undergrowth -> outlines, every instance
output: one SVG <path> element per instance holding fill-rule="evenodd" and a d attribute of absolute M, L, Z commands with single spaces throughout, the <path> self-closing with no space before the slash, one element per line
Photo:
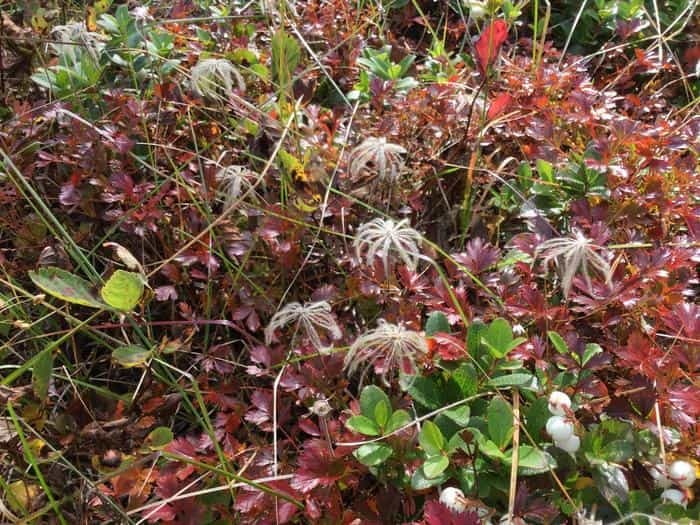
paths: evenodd
<path fill-rule="evenodd" d="M 700 41 L 696 1 L 395 1 L 222 2 L 202 0 L 135 2 L 0 3 L 0 82 L 4 105 L 0 110 L 0 399 L 0 513 L 4 523 L 396 523 L 435 524 L 524 523 L 692 523 L 700 518 L 693 488 L 698 470 L 700 194 L 698 97 Z"/>

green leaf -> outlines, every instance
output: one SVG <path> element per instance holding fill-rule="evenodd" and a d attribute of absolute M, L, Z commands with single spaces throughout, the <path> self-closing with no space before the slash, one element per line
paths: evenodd
<path fill-rule="evenodd" d="M 603 352 L 603 350 L 601 346 L 595 343 L 588 343 L 585 347 L 582 359 L 581 365 L 585 366 L 594 356 Z"/>
<path fill-rule="evenodd" d="M 28 275 L 34 284 L 42 290 L 50 295 L 70 303 L 97 308 L 105 308 L 106 306 L 92 291 L 92 285 L 87 281 L 71 273 L 56 267 L 45 267 L 35 271 L 29 271 Z"/>
<path fill-rule="evenodd" d="M 426 322 L 425 329 L 426 336 L 430 337 L 439 332 L 448 333 L 450 332 L 450 328 L 449 323 L 445 315 L 441 312 L 432 312 L 429 316 Z"/>
<path fill-rule="evenodd" d="M 427 455 L 431 456 L 440 454 L 445 448 L 446 441 L 439 428 L 432 421 L 426 421 L 423 426 L 418 437 L 420 445 Z"/>
<path fill-rule="evenodd" d="M 514 339 L 512 333 L 512 329 L 509 323 L 505 319 L 499 318 L 491 322 L 481 336 L 481 340 L 487 347 L 491 353 L 496 358 L 501 358 L 508 354 L 508 353 L 527 339 L 521 337 Z"/>
<path fill-rule="evenodd" d="M 495 443 L 490 440 L 484 439 L 479 441 L 479 451 L 485 455 L 491 458 L 501 460 L 505 460 L 508 458 Z"/>
<path fill-rule="evenodd" d="M 471 363 L 465 363 L 452 372 L 451 378 L 458 386 L 463 397 L 466 398 L 476 395 L 478 391 L 478 375 L 475 366 Z"/>
<path fill-rule="evenodd" d="M 115 271 L 102 288 L 100 292 L 102 299 L 111 307 L 126 312 L 131 311 L 139 302 L 144 290 L 144 283 L 142 274 L 119 269 Z"/>
<path fill-rule="evenodd" d="M 379 426 L 374 421 L 363 415 L 358 415 L 350 417 L 346 422 L 346 427 L 355 432 L 368 436 L 379 436 L 381 432 Z"/>
<path fill-rule="evenodd" d="M 628 482 L 623 470 L 619 467 L 610 463 L 599 463 L 593 473 L 594 480 L 598 489 L 608 501 L 613 502 L 617 499 L 621 501 L 626 501 L 629 490 Z"/>
<path fill-rule="evenodd" d="M 433 478 L 429 478 L 424 471 L 423 466 L 420 466 L 414 473 L 411 479 L 411 486 L 413 490 L 422 491 L 443 483 L 447 480 L 448 476 L 444 473 Z"/>
<path fill-rule="evenodd" d="M 438 409 L 444 405 L 440 389 L 433 378 L 418 375 L 418 376 L 413 377 L 409 387 L 408 392 L 413 398 L 417 402 L 424 407 L 433 410 Z"/>
<path fill-rule="evenodd" d="M 482 340 L 482 335 L 486 329 L 486 325 L 478 321 L 471 324 L 468 329 L 467 340 L 467 349 L 469 353 L 472 357 L 477 358 L 479 355 L 480 348 Z"/>
<path fill-rule="evenodd" d="M 537 385 L 536 377 L 529 373 L 515 373 L 496 377 L 491 379 L 489 383 L 490 386 L 497 389 L 511 387 L 516 387 L 528 389 L 536 389 Z"/>
<path fill-rule="evenodd" d="M 154 449 L 161 449 L 170 443 L 174 439 L 174 435 L 170 428 L 166 427 L 159 427 L 150 432 L 146 439 L 149 448 Z"/>
<path fill-rule="evenodd" d="M 391 412 L 391 407 L 388 401 L 381 400 L 375 405 L 374 414 L 374 421 L 378 424 L 380 428 L 384 428 L 389 419 Z"/>
<path fill-rule="evenodd" d="M 557 351 L 557 352 L 561 354 L 566 355 L 570 354 L 570 350 L 569 350 L 568 346 L 564 340 L 557 332 L 553 331 L 548 331 L 547 334 L 550 341 L 553 345 Z"/>
<path fill-rule="evenodd" d="M 541 431 L 545 426 L 547 421 L 551 415 L 548 408 L 548 399 L 545 397 L 538 397 L 530 406 L 525 413 L 526 428 L 529 434 L 535 439 L 539 436 Z"/>
<path fill-rule="evenodd" d="M 126 368 L 130 368 L 140 366 L 144 366 L 152 354 L 151 350 L 146 349 L 138 345 L 127 345 L 116 348 L 112 352 L 112 359 L 120 365 Z"/>
<path fill-rule="evenodd" d="M 392 406 L 388 397 L 378 386 L 370 385 L 362 389 L 360 400 L 360 406 L 362 415 L 374 420 L 375 416 L 375 409 L 378 403 L 385 402 L 387 406 Z"/>
<path fill-rule="evenodd" d="M 469 424 L 470 414 L 470 409 L 468 405 L 461 405 L 444 411 L 442 414 L 447 417 L 455 423 L 461 427 L 465 427 Z"/>
<path fill-rule="evenodd" d="M 604 446 L 601 454 L 602 458 L 610 462 L 619 463 L 623 463 L 634 457 L 635 449 L 633 443 L 625 440 L 615 440 L 608 443 Z"/>
<path fill-rule="evenodd" d="M 48 391 L 52 375 L 53 365 L 53 353 L 52 349 L 53 345 L 50 345 L 49 347 L 41 351 L 34 362 L 34 366 L 32 370 L 32 384 L 34 393 L 37 398 L 43 400 L 48 396 Z"/>
<path fill-rule="evenodd" d="M 536 159 L 536 168 L 538 173 L 541 178 L 548 182 L 554 182 L 554 172 L 552 164 L 542 159 Z"/>
<path fill-rule="evenodd" d="M 513 415 L 511 407 L 507 402 L 499 398 L 494 398 L 489 404 L 487 411 L 487 422 L 489 434 L 492 441 L 502 450 L 510 443 L 513 433 Z"/>
<path fill-rule="evenodd" d="M 394 431 L 409 424 L 411 420 L 411 418 L 407 411 L 400 409 L 393 412 L 387 423 L 385 427 L 385 433 L 389 433 Z"/>
<path fill-rule="evenodd" d="M 273 77 L 278 83 L 283 91 L 287 89 L 291 82 L 292 74 L 298 65 L 300 58 L 300 49 L 298 44 L 295 39 L 287 34 L 281 27 L 273 36 L 271 41 L 272 53 L 272 73 Z"/>
<path fill-rule="evenodd" d="M 377 466 L 384 462 L 393 454 L 393 450 L 388 445 L 381 443 L 369 443 L 361 446 L 352 453 L 357 458 L 359 462 L 366 466 Z"/>
<path fill-rule="evenodd" d="M 518 459 L 518 465 L 519 473 L 523 475 L 536 475 L 547 471 L 551 468 L 556 467 L 556 463 L 553 457 L 546 452 L 527 445 L 520 445 L 518 449 L 519 458 Z"/>
<path fill-rule="evenodd" d="M 438 455 L 434 456 L 431 456 L 427 458 L 423 465 L 423 469 L 424 473 L 427 478 L 434 478 L 438 476 L 444 472 L 449 465 L 449 460 L 447 456 L 443 455 Z"/>

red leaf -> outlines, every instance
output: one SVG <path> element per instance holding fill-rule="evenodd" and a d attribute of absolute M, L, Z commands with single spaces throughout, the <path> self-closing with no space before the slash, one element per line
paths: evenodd
<path fill-rule="evenodd" d="M 435 333 L 430 339 L 434 344 L 434 352 L 443 360 L 450 361 L 466 359 L 468 355 L 462 340 L 445 333 Z"/>
<path fill-rule="evenodd" d="M 477 63 L 482 73 L 486 73 L 487 67 L 494 62 L 502 44 L 506 41 L 508 34 L 508 26 L 504 20 L 498 19 L 488 26 L 481 34 L 475 45 Z"/>
<path fill-rule="evenodd" d="M 443 504 L 434 500 L 426 502 L 424 509 L 424 518 L 426 525 L 479 525 L 481 520 L 475 511 L 469 511 L 461 512 L 453 511 Z"/>
<path fill-rule="evenodd" d="M 336 456 L 331 450 L 328 441 L 317 439 L 313 439 L 308 441 L 299 459 L 299 467 L 290 485 L 295 489 L 305 493 L 309 492 L 319 485 L 329 487 L 345 476 L 347 472 L 347 465 L 343 457 Z"/>
<path fill-rule="evenodd" d="M 507 93 L 501 93 L 494 99 L 489 108 L 487 112 L 487 119 L 492 120 L 498 116 L 505 111 L 512 101 L 512 97 Z"/>

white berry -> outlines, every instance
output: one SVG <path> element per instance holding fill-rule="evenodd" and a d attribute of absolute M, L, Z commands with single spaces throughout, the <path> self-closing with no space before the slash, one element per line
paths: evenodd
<path fill-rule="evenodd" d="M 677 489 L 666 489 L 661 493 L 661 498 L 683 506 L 687 504 L 688 500 L 685 493 Z"/>
<path fill-rule="evenodd" d="M 688 461 L 675 461 L 669 466 L 668 473 L 669 478 L 681 486 L 687 488 L 693 485 L 696 479 L 696 474 L 695 469 Z"/>
<path fill-rule="evenodd" d="M 655 481 L 656 485 L 662 488 L 666 489 L 671 487 L 672 481 L 669 479 L 666 466 L 662 464 L 653 465 L 649 470 L 650 474 Z"/>
<path fill-rule="evenodd" d="M 571 435 L 568 439 L 561 441 L 555 440 L 555 445 L 561 449 L 567 452 L 571 453 L 575 453 L 580 447 L 580 438 L 575 435 Z"/>
<path fill-rule="evenodd" d="M 570 438 L 574 432 L 574 425 L 561 416 L 551 416 L 546 424 L 546 432 L 556 441 L 564 441 Z"/>
<path fill-rule="evenodd" d="M 550 412 L 555 415 L 560 416 L 566 415 L 571 406 L 571 400 L 568 395 L 559 391 L 555 391 L 550 394 L 548 402 L 548 407 Z"/>
<path fill-rule="evenodd" d="M 439 501 L 453 511 L 460 513 L 466 509 L 467 501 L 463 493 L 459 488 L 453 487 L 447 487 L 441 491 Z"/>

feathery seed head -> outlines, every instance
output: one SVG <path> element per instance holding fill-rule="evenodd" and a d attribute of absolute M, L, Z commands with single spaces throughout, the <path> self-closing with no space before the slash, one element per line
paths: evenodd
<path fill-rule="evenodd" d="M 348 168 L 350 175 L 354 177 L 358 175 L 372 163 L 376 171 L 380 181 L 391 183 L 396 182 L 404 165 L 402 155 L 407 153 L 406 149 L 399 145 L 387 142 L 385 137 L 371 137 L 366 139 L 352 150 L 349 157 L 349 163 Z"/>
<path fill-rule="evenodd" d="M 193 88 L 200 96 L 209 98 L 213 100 L 221 102 L 226 100 L 233 92 L 235 82 L 236 86 L 239 90 L 244 91 L 245 87 L 244 79 L 236 67 L 228 59 L 222 59 L 211 58 L 200 60 L 191 70 L 191 84 Z"/>
<path fill-rule="evenodd" d="M 257 176 L 254 172 L 245 166 L 237 165 L 232 165 L 221 168 L 217 173 L 216 176 L 220 188 L 225 195 L 224 207 L 228 208 L 238 199 L 243 192 L 248 190 L 252 184 L 252 180 Z"/>
<path fill-rule="evenodd" d="M 328 349 L 323 343 L 318 329 L 323 329 L 332 340 L 337 340 L 342 337 L 342 333 L 333 316 L 330 304 L 324 301 L 301 304 L 295 301 L 286 305 L 273 316 L 265 330 L 265 336 L 266 344 L 271 344 L 275 330 L 291 324 L 295 324 L 295 334 L 301 329 L 314 347 L 320 352 L 325 353 Z"/>
<path fill-rule="evenodd" d="M 601 274 L 609 284 L 613 270 L 609 264 L 597 251 L 598 247 L 580 231 L 576 231 L 574 235 L 569 237 L 554 238 L 546 241 L 539 246 L 535 253 L 535 258 L 542 254 L 545 266 L 552 260 L 556 260 L 561 272 L 561 286 L 565 297 L 568 297 L 575 274 L 580 270 L 583 275 L 590 291 L 592 287 L 590 277 L 589 266 Z"/>
<path fill-rule="evenodd" d="M 81 22 L 55 26 L 51 32 L 55 41 L 50 44 L 56 53 L 72 65 L 78 63 L 83 52 L 87 52 L 94 62 L 98 61 L 100 53 L 105 46 L 105 37 L 98 33 L 88 31 L 85 23 Z"/>
<path fill-rule="evenodd" d="M 409 375 L 414 375 L 417 371 L 416 360 L 429 352 L 425 337 L 419 333 L 405 328 L 403 326 L 389 323 L 384 320 L 380 320 L 377 327 L 359 336 L 350 347 L 345 357 L 344 364 L 347 371 L 351 376 L 359 367 L 364 369 L 363 375 L 372 365 L 387 384 L 386 376 L 390 370 L 395 369 Z"/>
<path fill-rule="evenodd" d="M 377 218 L 360 226 L 356 233 L 356 238 L 353 244 L 355 249 L 357 258 L 361 260 L 362 254 L 366 249 L 365 262 L 369 267 L 376 256 L 380 257 L 383 263 L 385 274 L 389 275 L 390 259 L 392 253 L 397 255 L 412 270 L 416 269 L 418 261 L 421 256 L 418 246 L 422 238 L 421 234 L 409 226 L 407 218 L 395 223 L 392 219 Z"/>

